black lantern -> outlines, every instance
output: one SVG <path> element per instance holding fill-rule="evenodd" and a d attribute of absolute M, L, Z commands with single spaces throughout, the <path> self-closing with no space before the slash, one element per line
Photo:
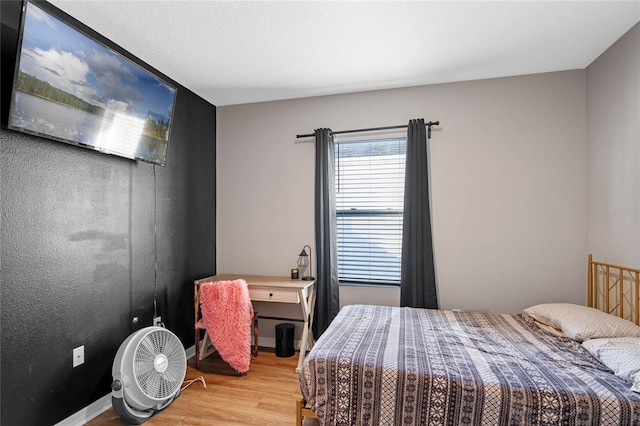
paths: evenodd
<path fill-rule="evenodd" d="M 300 278 L 303 280 L 311 281 L 316 279 L 311 275 L 312 271 L 311 254 L 311 249 L 309 245 L 305 245 L 299 256 L 297 264 L 300 270 L 308 273 Z M 306 251 L 307 247 L 310 250 L 308 255 Z M 308 265 L 308 270 L 306 269 Z"/>

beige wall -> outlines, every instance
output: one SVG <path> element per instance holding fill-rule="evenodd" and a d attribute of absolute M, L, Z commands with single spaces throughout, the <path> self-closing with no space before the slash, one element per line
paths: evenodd
<path fill-rule="evenodd" d="M 298 141 L 295 134 L 309 133 L 320 126 L 339 130 L 403 124 L 413 117 L 442 122 L 430 141 L 433 229 L 440 307 L 516 313 L 531 304 L 550 301 L 585 302 L 586 238 L 586 77 L 584 70 L 572 71 L 380 91 L 223 107 L 218 108 L 218 194 L 217 205 L 218 271 L 287 275 L 304 243 L 314 245 L 313 205 L 314 143 Z M 341 303 L 399 304 L 398 289 L 370 289 L 358 287 L 342 287 Z"/>
<path fill-rule="evenodd" d="M 640 267 L 640 24 L 638 24 L 618 41 L 587 68 L 587 90 L 588 110 L 587 136 L 587 189 L 587 249 L 599 260 L 624 265 Z"/>

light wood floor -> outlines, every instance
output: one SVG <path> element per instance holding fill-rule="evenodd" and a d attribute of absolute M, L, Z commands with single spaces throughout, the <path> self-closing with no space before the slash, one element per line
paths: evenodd
<path fill-rule="evenodd" d="M 295 425 L 295 399 L 300 395 L 298 375 L 295 371 L 299 354 L 289 358 L 277 358 L 271 349 L 261 349 L 258 357 L 252 358 L 250 369 L 247 373 L 239 375 L 215 354 L 201 362 L 201 369 L 196 371 L 194 359 L 189 359 L 185 381 L 202 375 L 206 382 L 206 390 L 196 382 L 183 391 L 172 404 L 143 424 L 152 426 L 157 425 L 253 425 L 272 426 Z M 123 425 L 114 410 L 110 409 L 86 424 L 96 426 Z M 317 425 L 317 420 L 308 418 L 304 421 L 305 426 Z"/>

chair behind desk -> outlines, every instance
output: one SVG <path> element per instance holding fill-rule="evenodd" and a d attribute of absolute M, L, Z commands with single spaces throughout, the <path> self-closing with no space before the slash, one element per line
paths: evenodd
<path fill-rule="evenodd" d="M 194 281 L 194 308 L 195 316 L 194 320 L 195 340 L 195 357 L 196 369 L 199 369 L 200 361 L 210 355 L 213 351 L 210 338 L 205 328 L 203 333 L 198 324 L 201 323 L 202 317 L 202 313 L 200 307 L 200 285 L 206 283 L 216 281 L 216 277 L 212 276 Z M 258 354 L 258 313 L 254 311 L 252 323 L 254 342 L 252 349 L 252 355 L 257 358 Z"/>

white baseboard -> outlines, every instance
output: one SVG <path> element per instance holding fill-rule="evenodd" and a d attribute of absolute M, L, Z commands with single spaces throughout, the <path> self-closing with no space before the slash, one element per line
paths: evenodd
<path fill-rule="evenodd" d="M 112 407 L 111 400 L 111 392 L 83 409 L 79 410 L 79 411 L 58 423 L 54 426 L 81 426 L 98 416 Z"/>
<path fill-rule="evenodd" d="M 193 358 L 195 355 L 195 345 L 194 345 L 184 351 L 186 352 L 186 356 L 187 360 Z"/>
<path fill-rule="evenodd" d="M 276 348 L 276 338 L 260 337 L 259 340 L 259 346 L 261 347 Z M 300 340 L 294 340 L 294 349 L 298 351 L 300 350 L 301 342 Z"/>
<path fill-rule="evenodd" d="M 276 340 L 275 338 L 261 337 L 259 339 L 259 346 L 262 347 L 275 348 L 276 346 Z"/>

